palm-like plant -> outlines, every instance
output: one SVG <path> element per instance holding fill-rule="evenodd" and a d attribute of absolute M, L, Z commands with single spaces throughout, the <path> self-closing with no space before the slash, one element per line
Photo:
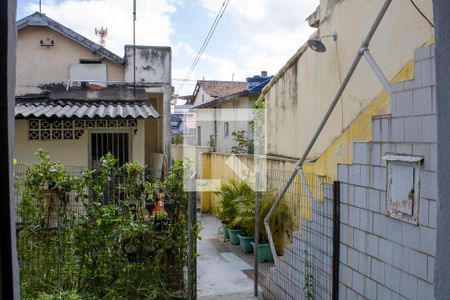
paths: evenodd
<path fill-rule="evenodd" d="M 293 225 L 293 221 L 288 207 L 285 203 L 281 202 L 275 211 L 270 221 L 270 227 L 271 227 L 276 249 L 278 254 L 281 254 L 285 243 L 285 238 L 291 233 Z M 245 230 L 247 235 L 254 235 L 255 221 L 255 211 L 256 207 L 255 200 L 255 193 L 253 192 L 241 198 L 236 204 L 236 217 L 232 220 L 231 224 L 239 227 Z M 260 243 L 267 243 L 268 241 L 267 233 L 264 224 L 264 219 L 268 214 L 276 199 L 277 194 L 271 190 L 262 194 L 260 198 L 259 221 L 259 239 Z"/>
<path fill-rule="evenodd" d="M 239 180 L 234 179 L 230 179 L 227 183 L 221 185 L 220 190 L 217 194 L 221 195 L 221 199 L 215 203 L 212 209 L 212 213 L 216 216 L 223 222 L 229 224 L 231 228 L 235 228 L 239 225 L 236 223 L 232 224 L 237 214 L 237 206 L 240 202 L 247 198 L 249 194 L 253 193 L 252 189 L 244 182 Z"/>

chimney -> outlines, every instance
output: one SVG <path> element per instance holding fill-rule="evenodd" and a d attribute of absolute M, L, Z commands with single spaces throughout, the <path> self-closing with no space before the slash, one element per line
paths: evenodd
<path fill-rule="evenodd" d="M 261 71 L 261 76 L 264 77 L 268 76 L 268 72 L 266 71 Z"/>

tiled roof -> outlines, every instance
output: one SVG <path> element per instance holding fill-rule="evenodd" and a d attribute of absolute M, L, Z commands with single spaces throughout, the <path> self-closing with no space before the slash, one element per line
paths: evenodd
<path fill-rule="evenodd" d="M 98 102 L 86 101 L 70 101 L 58 100 L 54 101 L 48 100 L 32 100 L 29 99 L 17 101 L 15 107 L 15 117 L 45 117 L 49 118 L 53 117 L 62 118 L 147 118 L 157 118 L 160 116 L 150 103 L 142 101 L 133 102 L 129 101 L 122 102 L 116 101 L 105 102 L 105 101 Z"/>
<path fill-rule="evenodd" d="M 16 98 L 15 113 L 16 117 L 37 117 L 78 118 L 157 118 L 160 116 L 150 103 L 143 88 L 136 88 L 135 94 L 133 89 L 126 86 L 114 86 L 105 88 L 97 91 L 84 88 L 80 89 L 72 88 L 67 90 L 62 86 L 55 86 L 49 94 L 32 95 Z"/>
<path fill-rule="evenodd" d="M 222 97 L 236 93 L 240 92 L 247 89 L 247 82 L 227 81 L 198 81 L 197 84 L 196 89 L 194 92 L 194 98 L 198 92 L 198 87 L 201 87 L 206 93 L 212 97 Z"/>

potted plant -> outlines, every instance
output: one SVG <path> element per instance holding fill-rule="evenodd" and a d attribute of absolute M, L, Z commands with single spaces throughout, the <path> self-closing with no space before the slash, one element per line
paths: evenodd
<path fill-rule="evenodd" d="M 277 194 L 272 191 L 267 192 L 262 194 L 260 199 L 259 220 L 259 228 L 258 259 L 259 262 L 268 262 L 273 261 L 273 257 L 264 224 L 265 217 L 267 216 L 277 197 Z M 284 244 L 285 236 L 292 231 L 293 223 L 291 215 L 288 207 L 285 203 L 281 202 L 275 211 L 270 221 L 270 224 L 277 254 L 278 255 L 282 255 Z M 246 217 L 250 220 L 251 216 L 253 216 L 253 225 L 254 221 L 255 209 L 253 208 L 252 212 L 248 211 Z M 255 246 L 255 242 L 251 242 L 254 251 Z"/>
<path fill-rule="evenodd" d="M 231 223 L 232 225 L 237 227 L 242 228 L 243 232 L 237 234 L 242 252 L 247 254 L 253 252 L 253 248 L 251 242 L 255 241 L 254 240 L 255 216 L 255 195 L 256 195 L 254 191 L 249 191 L 245 196 L 241 196 L 236 205 L 236 209 L 237 215 Z"/>
<path fill-rule="evenodd" d="M 222 198 L 213 205 L 212 213 L 220 219 L 222 223 L 222 228 L 225 238 L 231 240 L 232 244 L 239 244 L 239 239 L 237 236 L 238 233 L 242 233 L 243 231 L 238 224 L 232 224 L 232 222 L 236 216 L 236 205 L 249 193 L 253 191 L 251 189 L 245 182 L 234 179 L 230 179 L 227 183 L 221 185 L 220 190 L 218 193 Z"/>

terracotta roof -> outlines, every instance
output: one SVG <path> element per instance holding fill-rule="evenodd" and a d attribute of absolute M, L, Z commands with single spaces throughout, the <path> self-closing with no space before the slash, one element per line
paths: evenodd
<path fill-rule="evenodd" d="M 212 97 L 222 97 L 236 93 L 240 92 L 247 89 L 247 82 L 227 81 L 198 81 L 194 93 L 194 99 L 197 94 L 200 87 L 208 94 Z"/>

